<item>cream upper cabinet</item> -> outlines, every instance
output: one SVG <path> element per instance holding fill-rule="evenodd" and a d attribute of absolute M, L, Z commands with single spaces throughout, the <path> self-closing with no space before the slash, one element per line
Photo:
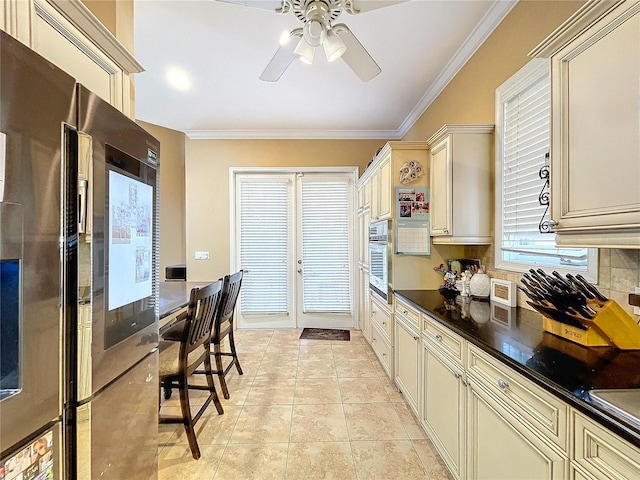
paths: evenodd
<path fill-rule="evenodd" d="M 556 241 L 558 245 L 640 248 L 640 81 L 640 3 L 631 1 L 609 2 L 589 2 L 530 53 L 538 57 L 550 58 L 552 90 L 551 197 L 551 218 L 555 223 Z"/>
<path fill-rule="evenodd" d="M 420 163 L 424 174 L 416 181 L 411 183 L 407 186 L 428 186 L 428 145 L 424 142 L 413 142 L 393 141 L 387 143 L 378 153 L 359 181 L 359 186 L 366 188 L 368 182 L 369 190 L 362 190 L 362 196 L 364 200 L 368 192 L 371 222 L 394 218 L 395 201 L 394 192 L 396 186 L 400 185 L 400 168 L 409 161 L 416 161 Z"/>
<path fill-rule="evenodd" d="M 433 244 L 490 244 L 492 227 L 493 157 L 493 125 L 445 125 L 428 140 L 430 167 L 430 227 Z"/>
<path fill-rule="evenodd" d="M 55 1 L 51 0 L 3 0 L 0 10 L 0 27 L 8 33 L 16 38 L 72 76 L 90 90 L 130 117 L 134 118 L 133 100 L 131 95 L 133 74 L 143 71 L 142 67 L 120 42 L 115 37 L 89 10 L 80 0 Z"/>

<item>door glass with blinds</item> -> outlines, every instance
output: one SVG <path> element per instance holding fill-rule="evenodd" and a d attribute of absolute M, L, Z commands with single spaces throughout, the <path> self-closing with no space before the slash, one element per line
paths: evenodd
<path fill-rule="evenodd" d="M 298 326 L 341 327 L 352 327 L 352 247 L 353 187 L 351 179 L 347 175 L 299 174 L 298 179 L 298 191 L 299 205 L 298 216 L 300 227 L 298 234 L 300 251 L 299 267 L 297 272 L 301 281 L 298 306 Z"/>
<path fill-rule="evenodd" d="M 281 328 L 294 327 L 292 284 L 294 278 L 292 272 L 294 261 L 291 253 L 296 239 L 293 235 L 293 208 L 292 187 L 294 180 L 294 175 L 266 175 L 244 175 L 236 177 L 236 199 L 238 220 L 236 235 L 240 267 L 244 270 L 240 301 L 240 324 L 246 328 Z"/>
<path fill-rule="evenodd" d="M 351 175 L 343 173 L 292 173 L 278 174 L 252 173 L 236 174 L 235 179 L 235 244 L 237 268 L 242 268 L 245 272 L 240 300 L 240 317 L 238 322 L 239 328 L 279 328 L 312 327 L 320 328 L 351 327 L 353 323 L 352 309 L 353 201 L 353 181 Z"/>
<path fill-rule="evenodd" d="M 541 169 L 549 160 L 550 136 L 550 83 L 548 61 L 536 58 L 496 90 L 496 268 L 526 272 L 530 268 L 546 268 L 560 272 L 579 272 L 594 281 L 597 270 L 597 252 L 592 249 L 557 248 L 554 233 L 541 233 L 539 224 L 550 220 L 548 208 L 540 202 L 541 195 L 549 194 L 546 179 L 541 176 Z"/>

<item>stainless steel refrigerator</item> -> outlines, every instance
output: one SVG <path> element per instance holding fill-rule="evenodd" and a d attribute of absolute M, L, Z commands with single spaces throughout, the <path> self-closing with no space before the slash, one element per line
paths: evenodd
<path fill-rule="evenodd" d="M 96 479 L 157 479 L 157 428 L 158 396 L 157 361 L 158 323 L 159 143 L 135 123 L 28 48 L 0 30 L 0 480 L 65 478 Z"/>

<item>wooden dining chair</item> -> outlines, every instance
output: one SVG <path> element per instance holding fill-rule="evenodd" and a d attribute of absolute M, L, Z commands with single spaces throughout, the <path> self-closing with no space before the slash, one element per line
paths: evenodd
<path fill-rule="evenodd" d="M 210 346 L 213 324 L 218 314 L 222 298 L 222 281 L 219 280 L 203 288 L 192 288 L 186 317 L 182 329 L 177 329 L 160 343 L 159 377 L 161 391 L 178 388 L 180 396 L 181 416 L 159 416 L 159 424 L 180 423 L 184 425 L 190 448 L 194 459 L 198 459 L 200 454 L 194 426 L 212 401 L 219 414 L 223 414 L 223 409 L 216 391 L 213 375 Z M 189 390 L 201 390 L 208 391 L 209 395 L 196 414 L 192 416 L 189 398 Z M 207 385 L 189 384 L 188 379 L 201 365 L 205 365 L 203 372 L 206 376 Z"/>
<path fill-rule="evenodd" d="M 243 275 L 243 270 L 240 270 L 233 274 L 225 276 L 223 280 L 223 293 L 221 305 L 215 320 L 212 333 L 211 342 L 213 345 L 213 354 L 215 358 L 216 366 L 214 373 L 217 373 L 221 386 L 223 395 L 225 399 L 229 399 L 229 393 L 225 377 L 233 366 L 235 366 L 239 375 L 244 375 L 238 359 L 234 339 L 234 331 L 233 324 L 235 307 L 239 296 Z M 229 347 L 229 351 L 222 351 L 221 344 L 225 337 L 228 337 Z M 224 355 L 232 358 L 228 365 L 224 366 L 222 359 Z"/>

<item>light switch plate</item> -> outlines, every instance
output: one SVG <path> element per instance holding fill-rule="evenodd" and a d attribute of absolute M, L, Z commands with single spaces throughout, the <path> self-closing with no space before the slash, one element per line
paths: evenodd
<path fill-rule="evenodd" d="M 195 254 L 195 259 L 198 260 L 207 260 L 211 257 L 209 257 L 209 252 L 207 251 L 196 251 Z"/>

